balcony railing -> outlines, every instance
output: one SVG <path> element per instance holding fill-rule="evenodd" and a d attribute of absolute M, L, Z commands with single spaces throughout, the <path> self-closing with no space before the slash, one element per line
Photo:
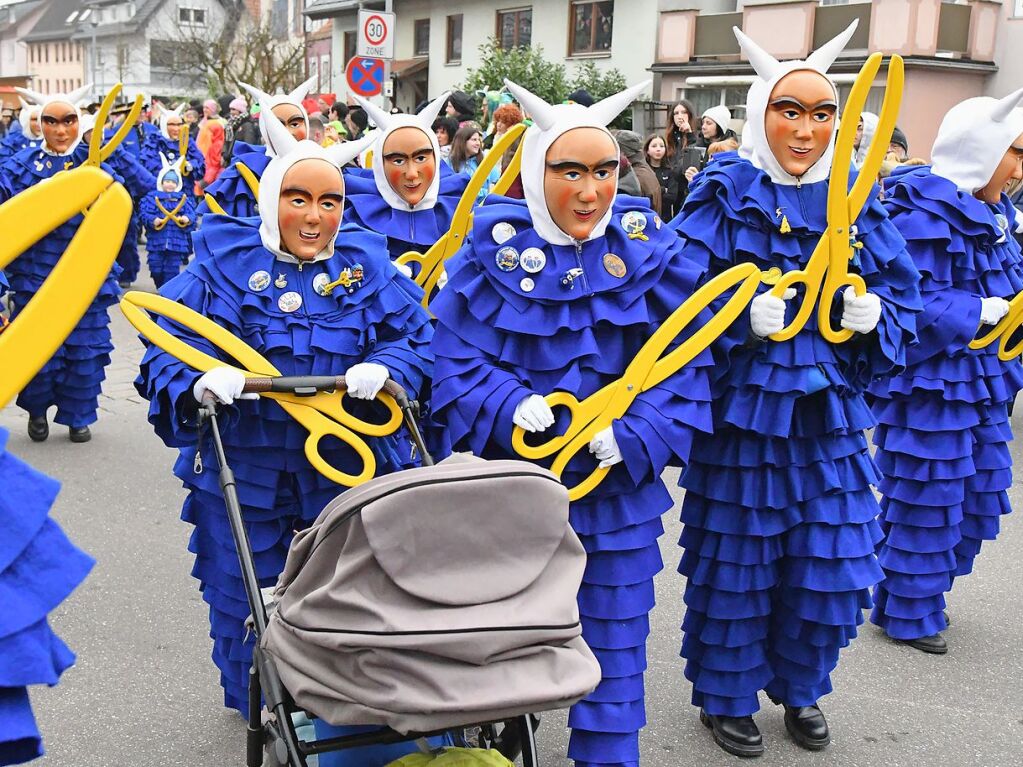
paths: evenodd
<path fill-rule="evenodd" d="M 696 30 L 693 54 L 694 57 L 716 58 L 738 56 L 740 52 L 738 43 L 732 30 L 733 25 L 741 27 L 743 14 L 739 13 L 713 14 L 701 14 L 696 17 Z"/>

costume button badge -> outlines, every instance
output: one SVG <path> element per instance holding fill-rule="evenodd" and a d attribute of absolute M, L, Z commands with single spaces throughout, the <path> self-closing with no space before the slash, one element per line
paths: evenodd
<path fill-rule="evenodd" d="M 535 287 L 535 283 L 533 279 L 528 277 L 524 277 L 520 282 L 520 289 L 524 292 L 528 293 L 533 291 Z"/>
<path fill-rule="evenodd" d="M 280 273 L 274 282 L 275 287 L 282 289 L 288 286 L 287 280 L 286 276 L 282 273 Z"/>
<path fill-rule="evenodd" d="M 513 225 L 507 222 L 499 222 L 492 227 L 491 233 L 494 240 L 497 244 L 501 245 L 516 235 L 516 230 Z"/>
<path fill-rule="evenodd" d="M 259 293 L 264 290 L 270 285 L 271 279 L 270 275 L 267 271 L 261 270 L 253 273 L 248 280 L 248 285 L 249 289 Z"/>
<path fill-rule="evenodd" d="M 647 219 L 645 215 L 637 211 L 631 211 L 624 214 L 622 218 L 622 226 L 630 239 L 640 239 L 645 240 L 650 239 L 643 233 L 647 225 Z"/>
<path fill-rule="evenodd" d="M 328 296 L 330 291 L 325 288 L 329 282 L 329 276 L 325 273 L 320 273 L 315 276 L 313 280 L 313 287 L 316 293 L 322 296 Z"/>
<path fill-rule="evenodd" d="M 506 246 L 499 249 L 496 254 L 496 264 L 501 271 L 507 272 L 511 272 L 518 268 L 520 261 L 519 253 L 514 247 Z"/>
<path fill-rule="evenodd" d="M 520 264 L 525 272 L 532 274 L 536 274 L 543 270 L 546 264 L 547 259 L 545 254 L 541 249 L 534 247 L 530 247 L 523 251 L 520 256 Z"/>
<path fill-rule="evenodd" d="M 603 256 L 603 265 L 606 271 L 611 275 L 618 278 L 623 278 L 627 272 L 626 264 L 617 254 L 609 253 Z"/>
<path fill-rule="evenodd" d="M 292 290 L 281 295 L 278 300 L 278 306 L 280 310 L 286 313 L 292 313 L 298 310 L 302 304 L 302 298 L 300 294 Z"/>

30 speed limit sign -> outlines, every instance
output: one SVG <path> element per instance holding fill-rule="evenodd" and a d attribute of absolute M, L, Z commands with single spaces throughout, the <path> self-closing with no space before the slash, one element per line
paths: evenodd
<path fill-rule="evenodd" d="M 357 56 L 384 59 L 393 59 L 394 53 L 394 40 L 395 14 L 379 11 L 359 10 L 358 22 Z"/>

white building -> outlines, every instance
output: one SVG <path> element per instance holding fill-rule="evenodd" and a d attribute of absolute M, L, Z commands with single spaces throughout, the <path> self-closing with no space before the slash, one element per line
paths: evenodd
<path fill-rule="evenodd" d="M 22 38 L 32 29 L 45 10 L 45 4 L 40 0 L 19 0 L 0 3 L 0 78 L 8 78 L 28 75 L 30 71 L 28 64 L 28 46 Z"/>
<path fill-rule="evenodd" d="M 396 82 L 395 104 L 406 111 L 428 96 L 434 96 L 465 81 L 468 71 L 480 64 L 479 47 L 493 36 L 505 46 L 523 45 L 542 46 L 547 60 L 565 63 L 570 79 L 577 65 L 591 60 L 600 69 L 617 68 L 631 84 L 651 77 L 648 69 L 655 61 L 658 0 L 545 0 L 533 3 L 516 0 L 393 0 L 393 9 L 397 16 L 393 72 Z M 308 4 L 305 13 L 312 19 L 332 19 L 332 84 L 339 95 L 347 93 L 343 66 L 355 55 L 358 8 L 382 10 L 386 3 L 363 0 L 317 0 Z"/>

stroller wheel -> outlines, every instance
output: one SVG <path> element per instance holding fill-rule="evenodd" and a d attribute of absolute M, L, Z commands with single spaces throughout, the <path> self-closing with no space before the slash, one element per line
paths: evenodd
<path fill-rule="evenodd" d="M 522 754 L 522 744 L 521 719 L 513 719 L 490 727 L 489 738 L 489 747 L 497 751 L 508 760 L 513 761 Z M 536 732 L 540 723 L 540 717 L 536 714 L 530 714 L 529 718 L 532 731 Z"/>

